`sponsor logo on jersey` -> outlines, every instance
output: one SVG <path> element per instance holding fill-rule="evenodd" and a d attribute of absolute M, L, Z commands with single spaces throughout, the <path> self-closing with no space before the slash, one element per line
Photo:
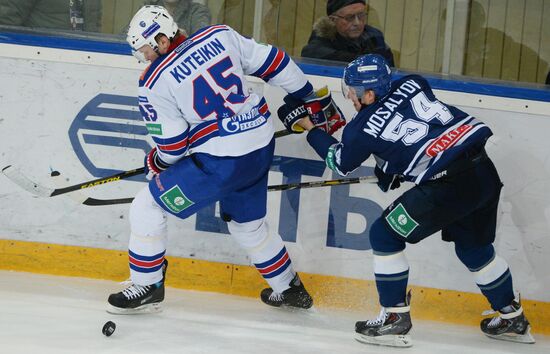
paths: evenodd
<path fill-rule="evenodd" d="M 405 238 L 409 236 L 419 224 L 411 217 L 400 202 L 385 218 L 390 227 L 397 233 Z"/>
<path fill-rule="evenodd" d="M 146 127 L 150 135 L 162 135 L 162 126 L 161 124 L 147 123 L 146 122 Z"/>
<path fill-rule="evenodd" d="M 267 113 L 267 105 L 260 102 L 260 104 L 252 109 L 251 111 L 246 113 L 226 118 L 221 119 L 218 123 L 219 132 L 220 136 L 225 136 L 253 129 L 259 127 L 267 122 L 267 117 L 263 115 Z"/>
<path fill-rule="evenodd" d="M 176 185 L 160 196 L 160 199 L 167 208 L 171 211 L 176 214 L 195 204 L 181 191 L 181 189 Z"/>
<path fill-rule="evenodd" d="M 441 136 L 428 146 L 426 150 L 426 155 L 433 157 L 456 144 L 456 142 L 472 129 L 472 125 L 463 125 Z"/>

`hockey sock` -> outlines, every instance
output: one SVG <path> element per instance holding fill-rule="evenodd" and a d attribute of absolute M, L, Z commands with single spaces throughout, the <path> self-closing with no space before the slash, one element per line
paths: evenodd
<path fill-rule="evenodd" d="M 485 297 L 487 298 L 493 310 L 497 311 L 511 304 L 514 299 L 512 277 L 507 262 L 496 254 L 492 245 L 488 245 L 471 249 L 462 249 L 459 245 L 455 245 L 455 250 L 459 258 L 468 268 L 474 275 L 476 283 Z"/>
<path fill-rule="evenodd" d="M 264 218 L 249 222 L 239 223 L 232 221 L 228 223 L 228 228 L 232 236 L 247 252 L 252 262 L 269 285 L 274 291 L 280 293 L 289 288 L 289 284 L 295 275 L 289 255 L 280 236 L 276 235 L 269 235 L 267 225 Z"/>
<path fill-rule="evenodd" d="M 377 289 L 381 306 L 386 307 L 394 307 L 404 302 L 406 295 L 406 290 L 408 281 L 409 269 L 408 262 L 403 251 L 392 254 L 374 254 L 374 270 Z"/>
<path fill-rule="evenodd" d="M 129 217 L 131 226 L 131 232 L 129 246 L 129 256 L 130 276 L 133 283 L 144 286 L 154 284 L 163 280 L 162 268 L 165 256 L 167 239 L 166 214 L 154 200 L 147 187 L 138 193 L 132 204 Z"/>
<path fill-rule="evenodd" d="M 394 236 L 388 229 L 380 217 L 373 224 L 370 230 L 369 237 L 373 251 L 374 259 L 374 269 L 376 284 L 379 295 L 379 300 L 382 307 L 395 307 L 396 305 L 405 301 L 409 270 L 408 262 L 404 254 L 405 243 Z"/>

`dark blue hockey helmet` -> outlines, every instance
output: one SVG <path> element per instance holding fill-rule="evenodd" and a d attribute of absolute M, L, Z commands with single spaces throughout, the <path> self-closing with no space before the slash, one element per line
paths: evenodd
<path fill-rule="evenodd" d="M 342 79 L 342 88 L 344 96 L 347 98 L 350 87 L 354 89 L 358 98 L 362 97 L 363 93 L 367 90 L 373 90 L 378 100 L 383 97 L 389 92 L 391 84 L 391 69 L 385 59 L 381 55 L 375 54 L 367 54 L 356 59 L 348 64 L 344 71 Z"/>

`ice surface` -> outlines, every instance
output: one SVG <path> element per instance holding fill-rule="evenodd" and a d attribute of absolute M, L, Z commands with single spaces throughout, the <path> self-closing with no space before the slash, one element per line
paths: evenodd
<path fill-rule="evenodd" d="M 130 353 L 134 354 L 143 353 L 313 353 L 458 353 L 462 354 L 511 353 L 550 353 L 550 337 L 535 334 L 537 344 L 529 345 L 497 341 L 487 338 L 476 328 L 413 320 L 412 336 L 414 343 L 412 348 L 404 349 L 380 347 L 362 344 L 354 340 L 354 322 L 378 315 L 378 308 L 363 314 L 325 309 L 298 310 L 294 311 L 267 307 L 257 299 L 168 288 L 163 312 L 157 314 L 117 316 L 105 312 L 108 293 L 123 287 L 115 282 L 24 273 L 0 271 L 0 353 Z M 117 327 L 112 337 L 105 337 L 100 331 L 107 320 L 115 321 Z"/>

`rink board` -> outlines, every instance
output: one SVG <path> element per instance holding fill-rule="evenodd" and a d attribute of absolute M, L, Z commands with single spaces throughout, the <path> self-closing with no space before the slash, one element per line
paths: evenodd
<path fill-rule="evenodd" d="M 67 185 L 141 166 L 144 153 L 151 144 L 136 107 L 136 84 L 141 68 L 124 56 L 5 45 L 0 46 L 0 58 L 0 82 L 9 83 L 0 87 L 0 152 L 0 167 L 15 164 L 32 179 L 49 186 Z M 496 250 L 510 264 L 516 289 L 520 290 L 530 313 L 539 312 L 546 320 L 533 318 L 536 331 L 548 333 L 550 293 L 550 274 L 546 271 L 550 249 L 550 178 L 549 103 L 438 90 L 440 100 L 459 106 L 488 123 L 495 133 L 486 147 L 505 183 L 500 204 Z M 305 280 L 320 305 L 363 308 L 376 306 L 368 228 L 380 212 L 403 191 L 384 194 L 373 185 L 355 185 L 297 191 L 269 193 L 268 220 L 271 232 L 278 232 L 285 241 L 296 269 L 307 276 Z M 127 276 L 128 206 L 88 207 L 79 204 L 68 196 L 38 199 L 17 187 L 0 175 L 0 233 L 1 237 L 0 268 L 122 280 Z M 169 283 L 173 286 L 256 296 L 263 284 L 244 253 L 228 236 L 226 227 L 217 217 L 217 207 L 213 206 L 186 220 L 169 219 L 169 256 L 172 260 Z M 414 303 L 420 317 L 477 324 L 480 311 L 489 307 L 478 292 L 471 275 L 455 257 L 452 245 L 441 241 L 439 235 L 434 235 L 420 244 L 408 247 L 406 252 L 411 268 L 410 284 L 415 290 Z M 301 136 L 290 136 L 278 139 L 275 159 L 269 178 L 269 184 L 276 184 L 334 178 Z M 97 198 L 130 197 L 146 185 L 141 177 L 86 190 L 85 194 Z M 250 78 L 249 89 L 264 93 L 274 115 L 282 101 L 283 91 Z M 315 88 L 327 84 L 349 119 L 354 109 L 341 97 L 339 79 L 310 76 Z M 372 174 L 373 161 L 369 160 L 357 171 L 358 175 Z M 50 175 L 51 170 L 61 171 L 61 177 L 54 180 Z M 464 306 L 459 306 L 451 299 L 462 299 Z M 283 128 L 277 120 L 277 129 Z"/>

